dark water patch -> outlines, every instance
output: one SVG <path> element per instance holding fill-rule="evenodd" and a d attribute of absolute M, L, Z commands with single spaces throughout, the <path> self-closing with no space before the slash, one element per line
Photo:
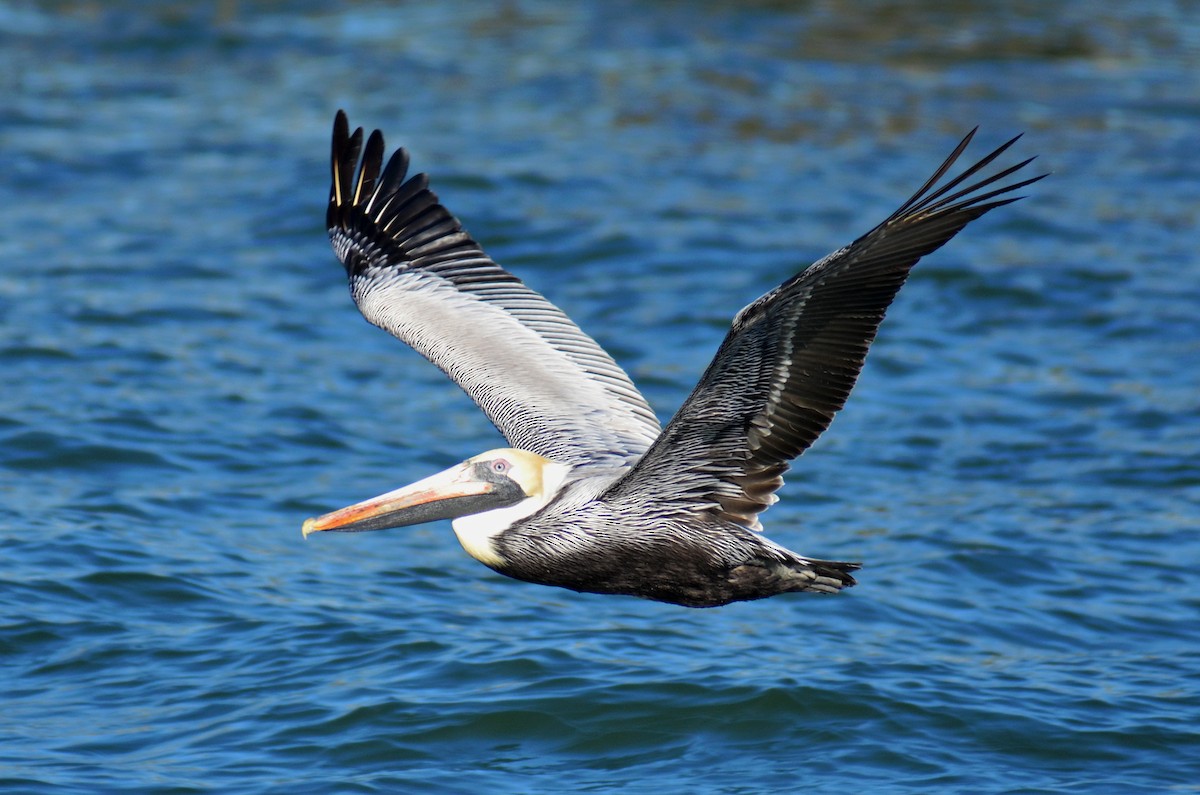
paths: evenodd
<path fill-rule="evenodd" d="M 177 468 L 176 464 L 150 450 L 105 444 L 89 444 L 53 433 L 41 431 L 27 431 L 5 439 L 6 461 L 11 467 L 29 470 L 61 470 L 94 471 L 118 470 L 128 467 Z"/>
<path fill-rule="evenodd" d="M 1195 258 L 1190 236 L 1198 210 L 1188 47 L 1197 26 L 1171 4 L 997 8 L 746 6 L 408 4 L 337 9 L 305 1 L 282 13 L 250 6 L 0 10 L 0 27 L 17 33 L 0 53 L 11 106 L 0 129 L 13 168 L 0 188 L 11 233 L 0 236 L 6 388 L 0 396 L 0 653 L 6 670 L 0 763 L 10 789 L 33 792 L 772 792 L 796 790 L 1104 792 L 1188 787 L 1196 776 L 1195 527 Z M 1019 148 L 1055 173 L 1020 203 L 996 210 L 921 264 L 891 310 L 848 407 L 788 474 L 782 502 L 764 516 L 772 538 L 808 553 L 864 559 L 860 586 L 834 599 L 783 598 L 707 612 L 562 592 L 504 580 L 464 555 L 446 524 L 303 542 L 303 518 L 403 484 L 503 442 L 444 376 L 359 319 L 323 234 L 328 124 L 335 107 L 412 149 L 415 165 L 491 254 L 559 303 L 625 363 L 665 418 L 686 396 L 741 306 L 887 215 L 971 125 L 987 143 L 1027 129 Z"/>
<path fill-rule="evenodd" d="M 46 346 L 17 344 L 0 348 L 0 361 L 11 364 L 33 364 L 68 361 L 72 360 L 76 357 L 68 351 Z"/>
<path fill-rule="evenodd" d="M 109 601 L 132 608 L 151 605 L 158 607 L 210 601 L 212 595 L 205 587 L 178 577 L 135 571 L 103 571 L 86 575 L 78 579 L 79 588 L 97 599 Z"/>

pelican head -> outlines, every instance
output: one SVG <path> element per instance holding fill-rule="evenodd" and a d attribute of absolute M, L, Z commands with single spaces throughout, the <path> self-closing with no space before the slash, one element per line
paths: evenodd
<path fill-rule="evenodd" d="M 455 532 L 465 550 L 479 561 L 494 567 L 504 562 L 492 543 L 493 538 L 516 522 L 534 514 L 550 502 L 562 487 L 570 467 L 527 451 L 511 448 L 503 448 L 482 453 L 448 469 L 405 487 L 305 521 L 302 530 L 304 536 L 323 531 L 353 532 L 384 529 L 418 524 L 441 519 L 452 519 Z"/>

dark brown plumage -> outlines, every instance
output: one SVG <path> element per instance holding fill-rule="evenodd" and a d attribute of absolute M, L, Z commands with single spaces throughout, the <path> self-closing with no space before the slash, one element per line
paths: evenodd
<path fill-rule="evenodd" d="M 689 398 L 662 432 L 653 414 L 624 371 L 563 313 L 493 262 L 430 191 L 423 174 L 406 180 L 408 157 L 401 149 L 382 167 L 384 144 L 377 130 L 362 147 L 362 130 L 351 133 L 340 111 L 334 128 L 329 226 L 333 247 L 347 269 L 353 297 L 366 318 L 421 351 L 469 393 L 514 447 L 482 454 L 422 482 L 304 523 L 305 531 L 377 529 L 454 516 L 456 535 L 470 554 L 501 573 L 523 580 L 588 592 L 634 595 L 696 608 L 796 591 L 833 592 L 853 584 L 857 564 L 805 558 L 761 536 L 758 515 L 773 503 L 787 466 L 826 429 L 855 384 L 884 314 L 916 263 L 985 213 L 1019 198 L 1012 193 L 1045 175 L 1003 183 L 1033 158 L 982 177 L 977 176 L 1015 143 L 1016 137 L 939 186 L 975 135 L 968 134 L 925 184 L 890 217 L 854 242 L 809 266 L 738 313 L 728 335 Z"/>

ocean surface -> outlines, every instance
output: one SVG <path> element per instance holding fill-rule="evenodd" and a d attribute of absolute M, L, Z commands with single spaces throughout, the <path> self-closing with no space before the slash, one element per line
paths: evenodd
<path fill-rule="evenodd" d="M 68 2 L 0 0 L 0 791 L 7 793 L 387 793 L 1186 792 L 1200 789 L 1200 15 L 1189 2 L 862 2 Z M 422 358 L 360 318 L 325 237 L 329 130 L 337 108 L 401 146 L 491 255 L 560 305 L 626 366 L 665 421 L 688 394 L 738 309 L 812 261 L 869 229 L 908 197 L 969 129 L 980 126 L 975 154 L 1024 131 L 1013 153 L 1054 174 L 923 261 L 891 310 L 848 407 L 790 473 L 781 502 L 763 517 L 769 536 L 808 555 L 864 561 L 859 587 L 833 598 L 793 595 L 706 611 L 545 588 L 500 578 L 464 554 L 447 524 L 302 540 L 303 519 L 408 483 L 503 441 L 468 399 Z"/>

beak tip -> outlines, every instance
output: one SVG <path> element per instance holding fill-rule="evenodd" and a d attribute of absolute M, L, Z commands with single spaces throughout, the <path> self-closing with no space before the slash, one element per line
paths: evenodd
<path fill-rule="evenodd" d="M 303 538 L 307 538 L 312 533 L 317 531 L 315 526 L 316 524 L 316 519 L 310 517 L 303 522 L 302 529 Z"/>

